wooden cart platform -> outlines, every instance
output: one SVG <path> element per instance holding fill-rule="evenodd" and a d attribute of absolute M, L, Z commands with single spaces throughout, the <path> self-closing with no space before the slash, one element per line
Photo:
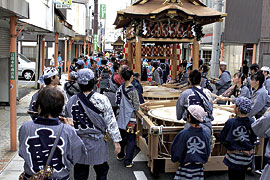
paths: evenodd
<path fill-rule="evenodd" d="M 172 111 L 173 114 L 173 108 L 175 108 L 176 100 L 168 100 L 166 101 L 154 101 L 152 108 L 150 105 L 150 111 L 146 112 L 139 110 L 137 114 L 137 128 L 139 132 L 137 140 L 137 144 L 138 146 L 144 154 L 148 162 L 148 166 L 153 174 L 157 174 L 161 172 L 169 173 L 170 172 L 177 172 L 178 164 L 171 161 L 170 155 L 171 145 L 175 136 L 182 130 L 184 129 L 185 122 L 176 120 L 176 115 L 168 113 L 168 117 L 164 119 L 164 111 L 157 115 L 155 113 L 151 113 L 151 111 L 156 110 L 168 109 Z M 213 123 L 213 133 L 216 139 L 214 144 L 215 144 L 210 156 L 208 162 L 205 166 L 205 171 L 222 171 L 227 170 L 227 166 L 224 165 L 223 160 L 226 153 L 226 149 L 218 140 L 218 133 L 222 130 L 226 120 L 229 118 L 222 122 L 220 118 L 222 113 L 225 116 L 231 113 L 227 112 L 226 114 L 225 110 L 215 110 L 214 115 L 217 119 Z M 260 165 L 262 160 L 263 154 L 263 149 L 264 143 L 263 139 L 260 139 L 260 144 L 256 146 L 255 150 L 257 159 L 260 159 Z"/>

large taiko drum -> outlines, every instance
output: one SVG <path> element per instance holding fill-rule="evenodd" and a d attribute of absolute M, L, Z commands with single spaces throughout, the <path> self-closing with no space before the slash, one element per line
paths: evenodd
<path fill-rule="evenodd" d="M 161 121 L 165 121 L 169 124 L 173 124 L 172 123 L 176 126 L 182 126 L 186 123 L 185 122 L 184 120 L 177 120 L 176 115 L 176 107 L 174 106 L 170 106 L 172 107 L 162 107 L 150 110 L 149 112 L 148 110 L 148 115 L 156 120 Z M 212 123 L 213 126 L 224 126 L 226 121 L 228 120 L 231 113 L 225 110 L 217 109 L 219 108 L 214 108 L 213 112 L 214 120 Z M 159 125 L 164 125 L 164 122 L 163 122 Z"/>
<path fill-rule="evenodd" d="M 180 91 L 178 90 L 173 89 L 160 86 L 144 86 L 144 91 L 143 95 L 144 99 L 149 100 L 177 100 L 180 95 Z"/>
<path fill-rule="evenodd" d="M 159 126 L 163 125 L 165 127 L 173 127 L 175 126 L 180 127 L 178 126 L 182 127 L 187 123 L 183 120 L 177 120 L 176 115 L 176 106 L 172 106 L 168 107 L 161 107 L 153 109 L 148 111 L 148 115 L 149 117 L 155 125 Z M 215 143 L 214 147 L 213 147 L 211 155 L 214 156 L 224 156 L 226 153 L 226 149 L 221 144 L 218 140 L 219 133 L 221 128 L 225 125 L 225 123 L 229 118 L 229 116 L 231 113 L 225 110 L 214 108 L 213 112 L 214 120 L 215 121 L 212 121 L 213 130 L 213 134 L 216 140 L 214 141 Z M 159 154 L 165 157 L 170 157 L 171 146 L 174 138 L 176 134 L 164 133 L 162 137 L 163 140 L 161 145 L 159 147 Z"/>

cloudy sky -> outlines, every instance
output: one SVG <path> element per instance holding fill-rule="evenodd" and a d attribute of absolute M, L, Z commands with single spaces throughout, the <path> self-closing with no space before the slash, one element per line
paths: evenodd
<path fill-rule="evenodd" d="M 107 12 L 106 26 L 109 27 L 115 27 L 112 25 L 114 22 L 116 17 L 117 11 L 122 10 L 120 9 L 124 9 L 131 4 L 131 0 L 99 0 L 99 4 L 106 4 Z M 93 0 L 89 2 L 91 2 L 92 5 L 94 2 Z"/>

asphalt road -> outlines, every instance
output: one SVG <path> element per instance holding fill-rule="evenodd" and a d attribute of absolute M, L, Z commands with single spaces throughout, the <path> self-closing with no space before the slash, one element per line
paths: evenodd
<path fill-rule="evenodd" d="M 35 82 L 36 81 L 26 81 L 23 79 L 19 79 L 18 84 L 18 100 L 19 100 L 23 97 L 28 94 L 32 91 L 34 90 Z"/>
<path fill-rule="evenodd" d="M 163 180 L 173 180 L 175 174 L 173 173 L 160 173 L 158 178 L 156 178 L 151 174 L 146 162 L 142 159 L 137 157 L 133 167 L 131 168 L 125 168 L 123 162 L 124 161 L 119 161 L 116 159 L 116 155 L 114 155 L 112 142 L 109 145 L 109 150 L 110 158 L 108 163 L 109 163 L 110 168 L 108 176 L 108 180 L 156 180 L 154 179 Z M 205 180 L 228 180 L 227 173 L 226 171 L 224 172 L 206 172 L 205 175 Z M 246 176 L 246 180 L 259 180 L 260 175 L 254 174 L 253 176 L 247 175 Z M 95 178 L 95 173 L 92 167 L 90 170 L 89 180 L 94 180 Z M 139 153 L 139 149 L 136 149 L 136 153 L 135 158 L 138 153 Z"/>

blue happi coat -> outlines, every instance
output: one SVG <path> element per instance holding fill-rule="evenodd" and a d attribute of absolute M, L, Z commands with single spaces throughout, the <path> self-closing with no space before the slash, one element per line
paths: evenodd
<path fill-rule="evenodd" d="M 256 118 L 257 119 L 261 117 L 264 114 L 268 107 L 270 107 L 270 96 L 268 96 L 268 92 L 266 90 L 264 86 L 259 89 L 255 91 L 253 91 L 253 93 L 251 97 L 252 102 L 251 106 L 251 110 L 250 113 L 247 114 L 248 117 L 252 117 L 255 116 Z"/>
<path fill-rule="evenodd" d="M 177 172 L 176 173 L 175 179 L 194 179 L 203 180 L 204 176 L 203 169 L 203 164 L 207 163 L 210 153 L 210 135 L 203 128 L 199 128 L 189 127 L 189 128 L 181 131 L 174 139 L 171 149 L 171 160 L 174 162 L 179 162 L 180 164 Z"/>
<path fill-rule="evenodd" d="M 115 95 L 116 97 L 116 93 L 119 87 L 119 85 L 115 82 L 113 78 L 114 78 L 114 75 L 112 75 L 109 80 L 109 86 L 108 90 L 105 91 L 104 95 L 107 96 L 112 106 L 113 107 L 117 107 L 116 100 Z"/>
<path fill-rule="evenodd" d="M 185 90 L 179 97 L 176 106 L 176 115 L 178 120 L 184 119 L 185 121 L 186 119 L 186 114 L 187 108 L 191 105 L 199 105 L 207 112 L 207 116 L 205 117 L 204 122 L 200 124 L 202 128 L 204 128 L 210 135 L 211 133 L 211 127 L 212 129 L 211 121 L 215 120 L 212 114 L 213 112 L 213 106 L 210 102 L 208 98 L 204 92 L 204 89 L 198 86 L 197 86 L 190 89 Z M 189 123 L 186 123 L 186 124 L 185 128 L 189 127 Z"/>
<path fill-rule="evenodd" d="M 20 127 L 19 132 L 19 155 L 25 160 L 24 166 L 24 170 L 27 177 L 31 176 L 41 170 L 45 165 L 49 154 L 59 130 L 62 123 L 56 118 L 52 119 L 38 117 L 33 121 L 27 121 Z M 50 166 L 53 167 L 53 173 L 52 178 L 56 179 L 63 180 L 69 179 L 69 176 L 72 165 L 76 164 L 80 159 L 82 155 L 85 155 L 85 147 L 83 143 L 76 133 L 74 128 L 69 125 L 63 125 L 62 132 L 55 152 L 51 161 Z"/>
<path fill-rule="evenodd" d="M 218 81 L 215 83 L 217 91 L 217 95 L 221 95 L 223 93 L 230 87 L 231 83 L 231 76 L 229 72 L 228 71 L 224 71 L 219 77 L 219 81 Z"/>
<path fill-rule="evenodd" d="M 268 93 L 269 96 L 270 94 L 270 77 L 267 77 L 264 82 L 264 86 Z"/>
<path fill-rule="evenodd" d="M 91 91 L 93 92 L 86 96 L 85 94 L 81 92 L 77 95 L 71 97 L 66 106 L 65 112 L 67 117 L 71 117 L 73 119 L 74 127 L 78 135 L 84 143 L 87 151 L 87 155 L 82 155 L 79 162 L 80 164 L 95 165 L 103 164 L 104 162 L 108 161 L 108 149 L 107 142 L 104 141 L 104 134 L 108 131 L 114 142 L 118 142 L 122 140 L 118 128 L 110 103 L 107 97 L 98 93 Z"/>
<path fill-rule="evenodd" d="M 256 140 L 256 136 L 252 130 L 250 125 L 255 121 L 251 118 L 246 117 L 240 118 L 241 117 L 237 117 L 228 120 L 220 134 L 220 142 L 230 151 L 238 150 L 239 151 L 249 151 L 253 149 L 254 149 L 254 143 Z M 226 164 L 229 168 L 236 169 L 246 169 L 246 168 L 251 166 L 253 158 L 253 154 L 248 155 L 243 153 L 227 153 L 225 156 L 224 160 L 225 166 Z"/>
<path fill-rule="evenodd" d="M 252 124 L 252 128 L 254 132 L 258 137 L 265 138 L 270 138 L 270 112 L 266 112 L 262 117 L 258 119 Z M 263 173 L 261 176 L 261 180 L 266 180 L 270 179 L 270 141 L 268 140 L 265 150 L 265 152 L 264 156 L 268 159 L 268 163 L 267 164 L 264 168 Z"/>
<path fill-rule="evenodd" d="M 128 94 L 131 93 L 135 95 L 134 98 L 136 98 L 139 103 L 139 98 L 138 93 L 135 87 L 132 85 L 126 88 L 125 87 L 125 83 L 119 87 L 116 97 L 117 104 L 119 104 L 119 110 L 120 108 L 119 114 L 117 118 L 118 127 L 125 130 L 126 129 L 128 124 L 131 119 L 135 120 L 135 112 L 138 111 L 139 107 L 135 107 L 134 100 L 135 99 L 131 99 Z"/>

